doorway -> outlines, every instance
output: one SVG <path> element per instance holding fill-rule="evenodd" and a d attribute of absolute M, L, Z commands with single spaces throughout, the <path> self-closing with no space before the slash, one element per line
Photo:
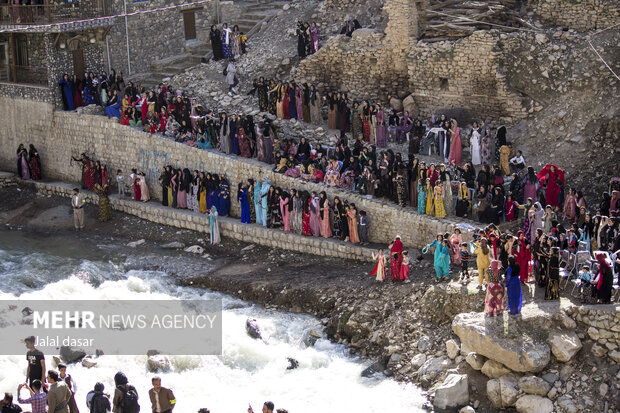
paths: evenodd
<path fill-rule="evenodd" d="M 9 46 L 8 42 L 1 42 L 0 45 L 0 82 L 8 82 L 10 77 L 9 56 Z"/>
<path fill-rule="evenodd" d="M 183 11 L 183 16 L 185 36 L 185 40 L 192 40 L 196 39 L 196 31 L 195 10 L 189 11 Z"/>
<path fill-rule="evenodd" d="M 84 75 L 85 71 L 85 67 L 83 49 L 80 48 L 72 51 L 73 57 L 73 74 L 77 75 L 80 78 Z"/>

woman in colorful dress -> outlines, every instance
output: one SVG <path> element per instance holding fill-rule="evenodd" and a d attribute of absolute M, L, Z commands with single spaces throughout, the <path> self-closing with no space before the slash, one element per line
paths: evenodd
<path fill-rule="evenodd" d="M 427 216 L 434 216 L 434 189 L 431 185 L 431 183 L 430 178 L 426 178 L 426 209 L 425 211 Z"/>
<path fill-rule="evenodd" d="M 510 315 L 516 315 L 520 313 L 522 308 L 522 293 L 520 277 L 520 267 L 513 256 L 509 256 L 509 265 L 506 274 L 506 285 L 507 293 L 506 291 L 509 311 Z"/>
<path fill-rule="evenodd" d="M 349 235 L 350 242 L 357 245 L 360 241 L 358 235 L 358 226 L 357 211 L 354 204 L 350 204 L 347 214 L 348 221 Z"/>
<path fill-rule="evenodd" d="M 403 248 L 400 236 L 396 236 L 393 242 L 390 243 L 388 247 L 390 251 L 390 273 L 391 281 L 394 282 L 400 281 L 400 269 L 402 262 L 403 258 L 402 253 L 404 249 Z"/>
<path fill-rule="evenodd" d="M 310 28 L 310 36 L 312 48 L 312 53 L 316 53 L 320 48 L 319 39 L 320 32 L 316 23 L 317 22 L 313 22 Z"/>
<path fill-rule="evenodd" d="M 331 226 L 330 219 L 330 208 L 328 199 L 325 191 L 322 191 L 319 196 L 320 218 L 320 234 L 325 238 L 331 238 L 332 236 Z"/>
<path fill-rule="evenodd" d="M 312 231 L 310 225 L 310 216 L 311 218 L 310 206 L 312 201 L 306 191 L 302 199 L 303 210 L 302 223 L 302 236 L 312 236 Z"/>
<path fill-rule="evenodd" d="M 376 276 L 376 282 L 384 282 L 386 278 L 386 258 L 384 254 L 383 249 L 379 249 L 376 255 L 373 252 L 373 259 L 377 261 L 372 271 L 368 276 Z"/>
<path fill-rule="evenodd" d="M 150 199 L 150 195 L 146 179 L 144 172 L 142 172 L 138 175 L 138 179 L 140 190 L 140 200 L 143 202 L 148 202 Z"/>
<path fill-rule="evenodd" d="M 439 180 L 434 189 L 434 216 L 438 218 L 443 218 L 447 215 L 444 207 L 444 200 L 442 184 Z"/>
<path fill-rule="evenodd" d="M 427 193 L 427 184 L 424 178 L 423 170 L 420 170 L 419 175 L 420 175 L 418 181 L 417 185 L 418 193 L 418 197 L 417 206 L 418 214 L 424 215 L 426 213 Z"/>
<path fill-rule="evenodd" d="M 99 183 L 94 185 L 93 191 L 98 195 L 99 199 L 99 207 L 98 222 L 105 222 L 112 219 L 112 212 L 109 200 L 107 193 L 107 185 L 102 187 Z"/>
<path fill-rule="evenodd" d="M 492 317 L 500 315 L 504 309 L 504 302 L 505 292 L 500 273 L 501 265 L 500 261 L 496 260 L 492 260 L 490 266 L 491 267 L 487 270 L 487 274 L 489 282 L 486 293 L 484 311 L 486 316 Z"/>
<path fill-rule="evenodd" d="M 231 39 L 231 51 L 232 55 L 234 58 L 238 58 L 241 54 L 241 50 L 240 39 L 241 34 L 237 25 L 234 25 L 232 30 Z"/>
<path fill-rule="evenodd" d="M 224 59 L 228 59 L 232 58 L 232 31 L 228 27 L 227 23 L 224 23 L 222 28 L 221 35 L 221 43 Z"/>
<path fill-rule="evenodd" d="M 210 243 L 213 245 L 221 243 L 219 224 L 218 219 L 218 212 L 216 206 L 212 206 L 209 212 L 210 239 Z"/>
<path fill-rule="evenodd" d="M 460 128 L 459 128 L 456 120 L 452 118 L 451 123 L 451 127 L 449 131 L 450 137 L 450 142 L 449 163 L 457 166 L 461 166 L 462 164 L 461 156 L 462 152 L 462 147 L 460 135 Z"/>
<path fill-rule="evenodd" d="M 376 106 L 376 113 L 375 117 L 376 123 L 376 143 L 378 147 L 387 147 L 387 133 L 386 120 L 386 116 L 383 110 L 378 103 Z"/>
<path fill-rule="evenodd" d="M 320 231 L 321 227 L 320 222 L 320 207 L 319 198 L 316 193 L 317 192 L 312 192 L 310 202 L 310 225 L 311 231 L 313 236 L 317 237 L 321 235 Z"/>
<path fill-rule="evenodd" d="M 310 111 L 311 123 L 318 125 L 323 125 L 323 119 L 321 113 L 321 107 L 322 103 L 320 95 L 315 86 L 316 85 L 310 85 L 310 94 L 309 99 Z"/>
<path fill-rule="evenodd" d="M 330 90 L 324 98 L 328 106 L 328 129 L 338 129 L 338 102 L 337 97 L 333 95 L 334 94 Z"/>
<path fill-rule="evenodd" d="M 526 239 L 523 231 L 517 231 L 517 237 L 516 246 L 517 252 L 515 256 L 516 261 L 519 266 L 520 280 L 522 284 L 528 283 L 531 272 L 531 267 L 530 262 L 532 257 L 531 252 L 531 248 L 529 243 Z"/>
<path fill-rule="evenodd" d="M 279 201 L 280 205 L 280 209 L 284 227 L 284 231 L 291 232 L 289 212 L 289 208 L 291 201 L 290 195 L 287 192 L 283 191 L 280 194 L 280 199 Z"/>

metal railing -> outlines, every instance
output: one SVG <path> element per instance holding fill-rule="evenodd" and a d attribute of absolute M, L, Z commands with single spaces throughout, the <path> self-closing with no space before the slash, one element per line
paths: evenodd
<path fill-rule="evenodd" d="M 48 86 L 47 67 L 24 66 L 0 64 L 0 81 L 3 82 L 35 85 Z"/>
<path fill-rule="evenodd" d="M 108 16 L 111 14 L 111 9 L 110 0 L 98 0 L 84 1 L 81 5 L 78 1 L 55 4 L 49 4 L 47 0 L 42 4 L 14 4 L 0 3 L 0 24 L 19 25 L 27 25 L 64 22 L 79 19 Z"/>

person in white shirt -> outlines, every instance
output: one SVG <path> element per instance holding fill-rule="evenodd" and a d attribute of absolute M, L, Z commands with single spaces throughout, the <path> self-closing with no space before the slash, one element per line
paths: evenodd
<path fill-rule="evenodd" d="M 86 202 L 82 194 L 81 195 L 78 188 L 73 188 L 72 206 L 74 217 L 74 225 L 76 230 L 84 230 L 84 212 L 83 208 Z"/>
<path fill-rule="evenodd" d="M 118 190 L 118 194 L 120 199 L 123 199 L 125 195 L 125 177 L 122 173 L 122 170 L 118 169 L 117 172 L 116 179 Z"/>
<path fill-rule="evenodd" d="M 512 173 L 514 173 L 521 170 L 525 168 L 526 164 L 523 156 L 522 151 L 518 150 L 516 156 L 515 156 L 509 160 L 510 166 L 511 171 L 512 169 Z"/>

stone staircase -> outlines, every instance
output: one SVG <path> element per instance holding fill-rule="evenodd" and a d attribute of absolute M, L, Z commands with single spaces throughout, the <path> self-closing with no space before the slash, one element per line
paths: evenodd
<path fill-rule="evenodd" d="M 169 78 L 186 70 L 202 62 L 206 62 L 212 58 L 212 51 L 210 42 L 193 41 L 186 44 L 184 53 L 155 61 L 149 64 L 149 73 L 134 74 L 128 79 L 135 82 L 139 82 L 141 86 L 146 87 L 147 90 L 156 88 L 163 80 Z M 279 11 L 288 2 L 279 0 L 275 1 L 267 0 L 260 3 L 253 1 L 245 1 L 239 2 L 235 1 L 235 5 L 239 5 L 243 10 L 239 19 L 228 23 L 231 28 L 235 25 L 239 26 L 239 30 L 244 33 L 249 38 L 261 29 L 262 23 L 267 21 Z"/>

